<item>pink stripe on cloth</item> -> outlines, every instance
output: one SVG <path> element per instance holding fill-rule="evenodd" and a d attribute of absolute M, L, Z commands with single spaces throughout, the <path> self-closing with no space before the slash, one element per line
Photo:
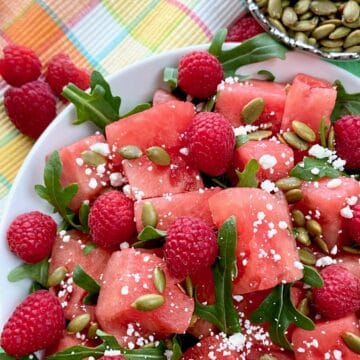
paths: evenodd
<path fill-rule="evenodd" d="M 168 0 L 168 3 L 174 5 L 184 12 L 187 15 L 198 24 L 210 41 L 212 38 L 212 33 L 205 23 L 203 21 L 194 11 L 184 4 L 177 0 Z"/>

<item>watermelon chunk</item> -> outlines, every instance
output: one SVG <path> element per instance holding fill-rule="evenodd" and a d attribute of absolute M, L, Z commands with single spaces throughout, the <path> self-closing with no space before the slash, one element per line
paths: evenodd
<path fill-rule="evenodd" d="M 257 179 L 261 182 L 267 179 L 272 181 L 276 181 L 281 178 L 288 176 L 290 171 L 294 165 L 294 152 L 290 147 L 282 143 L 265 140 L 260 141 L 248 141 L 235 150 L 233 163 L 235 167 L 242 171 L 247 163 L 252 159 L 256 159 L 259 163 L 260 169 L 257 175 Z"/>
<path fill-rule="evenodd" d="M 151 254 L 139 252 L 132 248 L 114 252 L 111 257 L 105 269 L 103 279 L 96 309 L 96 316 L 100 324 L 101 329 L 117 337 L 118 341 L 122 343 L 126 342 L 126 330 L 130 324 L 138 324 L 139 332 L 143 337 L 150 333 L 161 334 L 184 333 L 188 327 L 194 310 L 194 303 L 193 299 L 184 294 L 176 285 L 176 280 L 170 276 L 163 259 Z M 149 311 L 142 311 L 134 309 L 131 305 L 137 298 L 146 294 L 158 294 L 153 281 L 153 272 L 156 266 L 163 268 L 166 278 L 166 287 L 163 293 L 166 302 L 156 309 Z"/>
<path fill-rule="evenodd" d="M 50 275 L 57 267 L 65 266 L 70 274 L 76 265 L 80 265 L 91 277 L 98 281 L 100 280 L 103 270 L 110 256 L 108 252 L 100 248 L 95 248 L 87 255 L 84 254 L 83 249 L 92 238 L 76 230 L 70 230 L 63 236 L 58 236 L 55 242 L 52 250 L 51 261 L 49 265 L 49 271 Z M 71 278 L 67 278 L 64 284 L 55 290 L 64 308 L 65 318 L 70 320 L 75 316 L 85 313 L 90 313 L 94 319 L 95 306 L 84 305 L 83 300 L 86 295 L 86 291 L 74 284 Z"/>
<path fill-rule="evenodd" d="M 341 215 L 340 210 L 347 206 L 346 200 L 354 196 L 360 196 L 360 183 L 354 179 L 346 177 L 340 177 L 341 182 L 339 186 L 333 187 L 334 180 L 326 179 L 322 179 L 317 182 L 304 182 L 301 187 L 303 194 L 303 198 L 296 206 L 307 214 L 311 211 L 310 215 L 321 224 L 323 232 L 323 238 L 330 250 L 335 245 L 343 245 L 344 242 L 349 240 L 346 231 L 346 227 L 342 225 L 344 219 Z M 316 213 L 320 214 L 315 217 Z"/>
<path fill-rule="evenodd" d="M 287 204 L 282 195 L 272 195 L 259 189 L 251 188 L 231 188 L 220 192 L 209 199 L 209 204 L 214 222 L 218 228 L 233 214 L 236 218 L 238 238 L 236 251 L 238 271 L 238 276 L 234 281 L 233 294 L 242 294 L 271 288 L 282 282 L 291 282 L 301 279 L 303 275 L 301 268 L 294 238 L 291 233 L 291 224 Z"/>
<path fill-rule="evenodd" d="M 74 346 L 79 345 L 90 347 L 94 345 L 86 338 L 83 340 L 79 338 L 74 334 L 75 335 L 70 335 L 70 334 L 64 331 L 64 334 L 62 338 L 56 343 L 49 348 L 47 348 L 45 353 L 47 357 L 58 352 L 60 352 Z"/>
<path fill-rule="evenodd" d="M 167 149 L 178 146 L 181 139 L 181 135 L 190 124 L 195 113 L 193 104 L 189 102 L 171 101 L 156 106 L 144 111 L 112 123 L 106 127 L 106 137 L 111 149 L 114 153 L 114 164 L 120 164 L 121 157 L 116 150 L 123 146 L 128 145 L 136 145 L 144 151 L 151 146 L 158 146 L 165 145 Z"/>
<path fill-rule="evenodd" d="M 354 313 L 349 316 L 336 320 L 321 322 L 317 323 L 314 330 L 310 331 L 299 328 L 296 328 L 292 336 L 292 340 L 294 348 L 295 359 L 303 360 L 306 359 L 330 359 L 334 360 L 338 359 L 347 360 L 351 360 L 360 359 L 360 355 L 356 354 L 349 349 L 341 338 L 341 334 L 344 332 L 351 332 L 359 336 L 360 334 L 358 320 Z"/>
<path fill-rule="evenodd" d="M 202 220 L 210 226 L 214 227 L 208 203 L 208 199 L 213 195 L 220 191 L 219 187 L 212 189 L 207 189 L 199 191 L 186 192 L 170 196 L 160 197 L 148 199 L 147 201 L 151 201 L 157 212 L 158 220 L 157 229 L 166 230 L 178 217 L 185 216 L 191 216 L 196 217 Z M 139 233 L 144 227 L 141 218 L 144 201 L 135 202 L 135 216 L 137 229 Z"/>
<path fill-rule="evenodd" d="M 271 123 L 273 133 L 277 133 L 279 131 L 284 111 L 286 95 L 285 89 L 285 85 L 266 81 L 256 80 L 250 80 L 245 82 L 225 83 L 222 87 L 221 85 L 217 95 L 215 110 L 216 111 L 222 114 L 229 120 L 233 127 L 237 127 L 245 124 L 241 116 L 241 113 L 245 105 L 255 98 L 262 98 L 265 103 L 264 111 L 258 120 L 252 125 L 258 125 L 267 123 Z"/>
<path fill-rule="evenodd" d="M 71 201 L 69 207 L 76 212 L 80 207 L 84 200 L 91 200 L 100 192 L 103 187 L 108 185 L 108 175 L 105 173 L 99 172 L 95 166 L 89 165 L 82 161 L 81 157 L 81 153 L 90 149 L 91 146 L 99 143 L 106 144 L 105 138 L 101 135 L 94 135 L 83 139 L 71 145 L 65 147 L 59 150 L 59 154 L 63 167 L 61 177 L 61 184 L 65 187 L 70 184 L 77 183 L 79 188 L 77 193 Z"/>
<path fill-rule="evenodd" d="M 330 128 L 330 117 L 335 104 L 337 93 L 330 83 L 324 80 L 304 74 L 298 74 L 294 79 L 286 98 L 284 114 L 281 126 L 281 130 L 286 131 L 293 129 L 291 125 L 294 120 L 300 121 L 306 124 L 313 129 L 316 135 L 316 141 L 319 141 L 319 130 L 321 119 L 324 118 L 326 126 Z"/>

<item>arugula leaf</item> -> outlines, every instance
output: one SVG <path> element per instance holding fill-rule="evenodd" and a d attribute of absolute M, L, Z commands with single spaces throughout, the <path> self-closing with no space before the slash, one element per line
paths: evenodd
<path fill-rule="evenodd" d="M 24 279 L 29 278 L 47 288 L 48 273 L 48 269 L 49 263 L 47 258 L 40 262 L 33 264 L 22 264 L 15 268 L 9 273 L 7 278 L 9 282 L 16 282 Z"/>
<path fill-rule="evenodd" d="M 177 87 L 178 77 L 178 72 L 177 68 L 167 67 L 165 67 L 163 73 L 163 81 L 169 86 L 171 90 L 173 90 Z"/>
<path fill-rule="evenodd" d="M 28 294 L 30 294 L 37 291 L 45 288 L 45 287 L 38 283 L 39 282 L 33 281 L 29 289 Z"/>
<path fill-rule="evenodd" d="M 315 181 L 323 177 L 336 178 L 344 174 L 340 170 L 336 169 L 330 164 L 326 158 L 322 159 L 304 157 L 302 162 L 298 163 L 291 171 L 290 175 L 306 181 Z M 316 168 L 320 172 L 313 174 L 312 170 Z"/>
<path fill-rule="evenodd" d="M 306 265 L 302 265 L 304 266 L 304 275 L 302 281 L 307 284 L 314 288 L 321 288 L 324 286 L 324 282 L 321 276 L 317 270 L 314 267 Z"/>
<path fill-rule="evenodd" d="M 90 207 L 88 203 L 83 202 L 79 210 L 79 219 L 80 223 L 82 226 L 82 232 L 86 233 L 87 235 L 89 232 L 88 221 L 88 217 L 90 209 Z"/>
<path fill-rule="evenodd" d="M 304 315 L 295 308 L 290 299 L 290 289 L 293 284 L 282 284 L 275 287 L 272 291 L 254 312 L 250 315 L 250 321 L 258 324 L 268 322 L 269 324 L 269 333 L 271 338 L 274 343 L 288 350 L 292 350 L 292 346 L 286 336 L 285 333 L 291 323 L 295 324 L 299 327 L 308 330 L 313 330 L 315 326 L 311 319 Z"/>
<path fill-rule="evenodd" d="M 239 170 L 235 170 L 239 180 L 238 179 L 237 187 L 257 187 L 259 182 L 258 181 L 256 177 L 256 175 L 259 170 L 259 164 L 257 160 L 255 159 L 251 159 L 245 166 L 244 170 L 241 173 Z"/>
<path fill-rule="evenodd" d="M 73 279 L 74 283 L 88 292 L 87 296 L 84 298 L 83 303 L 86 305 L 91 305 L 96 304 L 98 296 L 100 289 L 100 285 L 89 275 L 88 275 L 80 265 L 78 265 L 74 268 L 73 273 Z"/>
<path fill-rule="evenodd" d="M 321 120 L 319 129 L 319 133 L 321 146 L 326 147 L 327 147 L 327 133 L 328 127 L 326 126 L 325 117 L 322 117 Z"/>
<path fill-rule="evenodd" d="M 241 331 L 239 317 L 233 304 L 232 295 L 232 282 L 236 272 L 236 263 L 235 250 L 237 241 L 236 220 L 234 215 L 224 222 L 219 231 L 218 236 L 219 258 L 213 268 L 216 303 L 211 305 L 204 305 L 195 300 L 195 314 L 201 318 L 209 321 L 216 325 L 220 330 L 228 334 L 236 333 Z"/>
<path fill-rule="evenodd" d="M 86 257 L 93 249 L 97 248 L 97 245 L 94 243 L 88 243 L 83 249 L 83 253 Z"/>
<path fill-rule="evenodd" d="M 31 354 L 20 358 L 15 358 L 11 356 L 6 354 L 4 350 L 1 347 L 0 349 L 0 360 L 38 360 L 37 356 L 35 354 Z"/>
<path fill-rule="evenodd" d="M 207 112 L 211 112 L 213 109 L 215 105 L 216 100 L 216 96 L 212 96 L 205 104 L 202 111 Z"/>
<path fill-rule="evenodd" d="M 264 70 L 260 70 L 256 73 L 259 75 L 260 75 L 264 76 L 265 80 L 270 81 L 271 81 L 271 82 L 275 80 L 275 76 L 270 71 L 263 69 Z"/>
<path fill-rule="evenodd" d="M 220 28 L 214 35 L 212 41 L 208 50 L 208 52 L 216 57 L 218 57 L 221 55 L 222 51 L 222 46 L 226 38 L 228 32 L 226 28 Z"/>
<path fill-rule="evenodd" d="M 148 225 L 144 227 L 144 228 L 138 235 L 137 239 L 141 241 L 139 241 L 134 243 L 133 246 L 134 248 L 143 247 L 157 247 L 158 244 L 162 245 L 164 238 L 167 234 L 166 231 L 163 231 L 155 228 L 149 225 Z"/>
<path fill-rule="evenodd" d="M 333 85 L 337 87 L 337 95 L 334 109 L 331 115 L 331 120 L 333 124 L 335 122 L 343 116 L 351 114 L 354 115 L 360 115 L 360 93 L 347 93 L 346 90 L 340 80 L 336 80 Z"/>
<path fill-rule="evenodd" d="M 179 360 L 182 358 L 183 352 L 182 354 L 182 349 L 180 344 L 180 340 L 178 336 L 179 335 L 175 335 L 172 340 L 172 352 L 173 352 L 171 360 Z"/>
<path fill-rule="evenodd" d="M 54 207 L 57 212 L 61 215 L 66 223 L 77 229 L 81 229 L 81 226 L 74 223 L 73 219 L 75 215 L 69 208 L 68 204 L 78 191 L 78 184 L 71 184 L 64 188 L 61 184 L 60 180 L 62 169 L 62 163 L 58 151 L 54 151 L 51 155 L 46 163 L 44 171 L 44 185 L 35 185 L 35 190 L 39 196 L 45 200 Z"/>

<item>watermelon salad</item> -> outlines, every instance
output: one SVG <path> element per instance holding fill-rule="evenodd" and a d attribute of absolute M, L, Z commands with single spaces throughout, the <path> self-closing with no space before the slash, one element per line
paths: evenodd
<path fill-rule="evenodd" d="M 360 359 L 360 185 L 359 181 L 360 157 L 360 94 L 348 94 L 339 80 L 333 85 L 326 80 L 300 73 L 287 83 L 279 83 L 267 69 L 248 76 L 236 76 L 238 66 L 274 57 L 284 58 L 286 49 L 263 33 L 227 51 L 221 48 L 227 32 L 221 30 L 216 34 L 208 51 L 194 51 L 182 57 L 176 67 L 164 69 L 164 89 L 154 89 L 152 102 L 138 105 L 126 115 L 119 115 L 120 98 L 113 95 L 107 81 L 97 72 L 92 73 L 90 93 L 70 84 L 65 87 L 61 95 L 74 104 L 77 111 L 76 125 L 89 120 L 98 126 L 98 132 L 45 156 L 44 183 L 35 186 L 35 190 L 60 216 L 60 222 L 36 210 L 19 215 L 9 226 L 6 240 L 11 251 L 25 262 L 9 273 L 8 279 L 13 282 L 27 278 L 33 280 L 29 294 L 15 310 L 2 330 L 0 359 L 35 359 L 37 351 L 44 350 L 40 356 L 50 359 L 261 359 Z"/>

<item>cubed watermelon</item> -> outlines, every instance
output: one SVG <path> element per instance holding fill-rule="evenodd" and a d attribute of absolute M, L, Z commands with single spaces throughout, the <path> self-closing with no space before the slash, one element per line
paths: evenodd
<path fill-rule="evenodd" d="M 233 163 L 235 167 L 242 171 L 247 163 L 252 159 L 256 159 L 259 163 L 260 169 L 257 174 L 257 178 L 260 182 L 266 180 L 276 181 L 281 178 L 288 176 L 290 171 L 294 165 L 294 152 L 290 147 L 283 143 L 266 140 L 260 141 L 249 141 L 239 147 L 235 150 Z"/>
<path fill-rule="evenodd" d="M 336 320 L 321 322 L 316 323 L 315 330 L 310 331 L 299 328 L 295 329 L 292 338 L 294 349 L 295 359 L 303 360 L 324 359 L 339 360 L 337 359 L 350 360 L 360 359 L 360 355 L 353 352 L 349 349 L 341 338 L 341 334 L 345 332 L 351 332 L 359 336 L 360 335 L 359 326 L 359 322 L 354 313 L 346 317 Z"/>
<path fill-rule="evenodd" d="M 126 145 L 136 145 L 144 151 L 151 146 L 158 146 L 165 145 L 167 149 L 178 146 L 181 141 L 181 135 L 187 128 L 190 124 L 195 113 L 193 104 L 189 102 L 171 101 L 153 107 L 149 109 L 112 123 L 106 127 L 106 137 L 111 149 L 114 153 L 114 165 L 120 163 L 121 157 L 116 150 Z"/>
<path fill-rule="evenodd" d="M 346 177 L 340 177 L 339 180 L 329 179 L 322 179 L 317 182 L 304 182 L 301 187 L 303 194 L 303 199 L 295 206 L 304 211 L 305 215 L 310 215 L 322 225 L 323 239 L 331 250 L 334 245 L 341 245 L 349 239 L 346 233 L 346 228 L 343 224 L 344 218 L 341 214 L 343 208 L 348 207 L 347 202 L 351 197 L 360 195 L 360 183 L 354 179 Z"/>
<path fill-rule="evenodd" d="M 71 335 L 65 331 L 63 336 L 60 340 L 45 351 L 46 357 L 56 353 L 59 352 L 63 351 L 73 346 L 80 345 L 90 347 L 88 346 L 93 346 L 87 338 L 84 340 L 78 337 L 77 338 L 75 334 Z"/>
<path fill-rule="evenodd" d="M 65 147 L 59 150 L 59 154 L 63 167 L 61 177 L 61 183 L 64 187 L 73 183 L 77 183 L 79 188 L 77 193 L 71 201 L 69 205 L 70 208 L 75 211 L 79 209 L 83 201 L 93 199 L 101 190 L 103 187 L 108 185 L 108 174 L 104 173 L 105 167 L 103 167 L 99 170 L 94 166 L 86 164 L 82 159 L 81 155 L 84 151 L 88 151 L 92 145 L 99 144 L 105 144 L 103 146 L 107 147 L 105 139 L 102 134 L 87 137 L 71 145 Z"/>
<path fill-rule="evenodd" d="M 161 334 L 184 333 L 188 327 L 194 310 L 194 303 L 193 299 L 184 294 L 176 285 L 176 280 L 172 278 L 167 269 L 164 260 L 152 254 L 144 253 L 131 249 L 114 252 L 111 257 L 105 269 L 100 292 L 96 309 L 96 316 L 102 330 L 114 335 L 123 345 L 126 340 L 126 330 L 130 324 L 137 324 L 139 333 L 144 336 L 150 333 Z M 155 267 L 159 267 L 164 271 L 166 279 L 166 287 L 162 295 L 165 299 L 165 303 L 156 309 L 149 311 L 142 311 L 134 309 L 131 305 L 138 297 L 148 294 L 159 294 L 154 285 L 153 274 Z"/>
<path fill-rule="evenodd" d="M 282 282 L 290 282 L 298 280 L 303 276 L 294 238 L 291 233 L 291 224 L 287 202 L 282 195 L 272 195 L 262 190 L 254 188 L 231 188 L 220 192 L 209 199 L 209 204 L 214 222 L 218 228 L 231 216 L 235 214 L 237 227 L 238 239 L 236 251 L 238 271 L 238 276 L 234 281 L 233 294 L 244 294 L 250 292 L 272 288 Z"/>
<path fill-rule="evenodd" d="M 108 252 L 100 248 L 95 248 L 87 255 L 82 251 L 92 238 L 76 230 L 70 230 L 65 235 L 57 237 L 52 250 L 51 261 L 49 265 L 49 271 L 50 275 L 57 267 L 65 266 L 70 274 L 76 265 L 80 265 L 87 273 L 97 281 L 100 279 L 104 268 L 110 256 Z M 94 319 L 94 306 L 84 305 L 83 300 L 86 294 L 86 291 L 74 284 L 70 276 L 65 281 L 57 290 L 57 294 L 64 308 L 64 312 L 66 319 L 70 319 L 85 312 L 90 313 Z"/>
<path fill-rule="evenodd" d="M 317 137 L 317 142 L 319 139 L 319 130 L 321 119 L 324 118 L 326 126 L 330 128 L 330 117 L 335 104 L 337 93 L 335 88 L 327 81 L 303 74 L 299 74 L 294 79 L 286 98 L 284 114 L 281 126 L 282 131 L 287 131 L 292 129 L 291 123 L 295 120 L 300 121 L 306 124 L 313 129 Z"/>
<path fill-rule="evenodd" d="M 284 111 L 286 95 L 285 85 L 272 82 L 256 80 L 250 80 L 244 82 L 226 83 L 220 86 L 216 101 L 215 111 L 219 112 L 225 116 L 229 120 L 233 127 L 237 127 L 245 124 L 241 116 L 241 113 L 245 105 L 255 98 L 263 98 L 265 105 L 264 110 L 260 117 L 253 125 L 258 125 L 267 123 L 271 123 L 273 133 L 277 133 L 279 131 Z"/>
<path fill-rule="evenodd" d="M 151 202 L 157 211 L 158 219 L 157 229 L 166 230 L 178 217 L 185 216 L 192 216 L 201 219 L 210 226 L 214 227 L 208 203 L 208 198 L 220 191 L 219 187 L 212 189 L 207 189 L 199 191 L 184 192 L 184 193 L 153 198 L 146 200 Z M 139 233 L 144 227 L 141 220 L 142 212 L 144 201 L 135 202 L 135 216 L 137 229 Z"/>

